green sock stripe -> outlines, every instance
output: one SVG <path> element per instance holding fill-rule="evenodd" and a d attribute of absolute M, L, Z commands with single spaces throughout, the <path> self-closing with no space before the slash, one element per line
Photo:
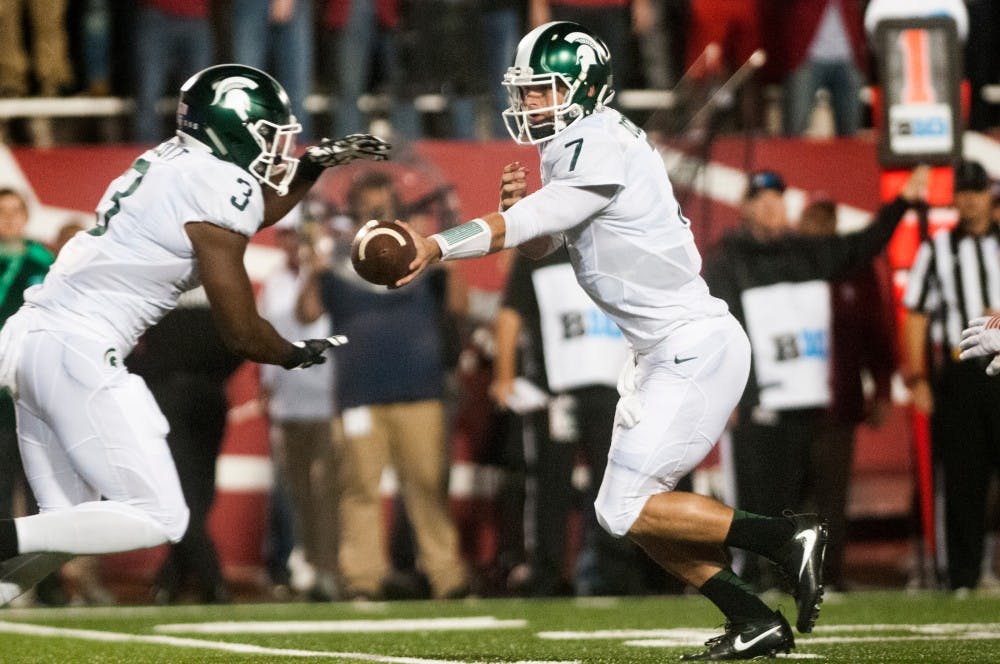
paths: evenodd
<path fill-rule="evenodd" d="M 725 568 L 712 577 L 714 580 L 734 586 L 747 593 L 753 595 L 754 591 L 750 585 L 740 577 L 735 574 L 730 568 Z"/>

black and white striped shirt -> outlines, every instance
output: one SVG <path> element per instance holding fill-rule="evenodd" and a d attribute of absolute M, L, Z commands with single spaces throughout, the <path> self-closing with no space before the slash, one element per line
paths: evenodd
<path fill-rule="evenodd" d="M 958 345 L 963 328 L 970 319 L 984 315 L 987 310 L 1000 311 L 1000 231 L 994 224 L 987 233 L 980 236 L 969 234 L 961 224 L 952 230 L 940 232 L 922 242 L 908 276 L 907 285 L 902 302 L 908 310 L 925 314 L 932 320 L 929 330 L 932 342 L 941 344 L 947 358 Z"/>

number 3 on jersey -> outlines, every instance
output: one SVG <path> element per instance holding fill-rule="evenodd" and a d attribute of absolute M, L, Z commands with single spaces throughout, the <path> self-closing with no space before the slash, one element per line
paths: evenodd
<path fill-rule="evenodd" d="M 92 231 L 96 234 L 103 234 L 112 217 L 121 210 L 121 199 L 130 196 L 135 192 L 149 168 L 150 164 L 146 159 L 138 158 L 123 175 L 118 178 L 119 186 L 110 198 L 110 205 L 104 211 L 98 210 L 97 228 Z"/>

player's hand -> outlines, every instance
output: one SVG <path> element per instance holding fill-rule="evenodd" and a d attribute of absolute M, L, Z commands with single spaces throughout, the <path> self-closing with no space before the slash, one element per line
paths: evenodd
<path fill-rule="evenodd" d="M 324 138 L 319 144 L 307 148 L 300 160 L 299 168 L 305 177 L 316 179 L 324 169 L 344 165 L 358 159 L 366 159 L 374 161 L 381 161 L 386 160 L 391 149 L 391 144 L 375 136 L 367 134 L 353 134 L 337 139 Z"/>
<path fill-rule="evenodd" d="M 527 182 L 526 178 L 528 171 L 520 162 L 515 161 L 504 166 L 501 183 L 500 194 L 500 210 L 505 211 L 527 195 Z"/>
<path fill-rule="evenodd" d="M 408 223 L 397 220 L 412 236 L 416 249 L 416 255 L 409 267 L 410 271 L 407 275 L 397 281 L 391 288 L 398 288 L 403 286 L 415 279 L 426 267 L 440 260 L 441 254 L 441 248 L 435 240 L 425 237 L 416 231 Z"/>
<path fill-rule="evenodd" d="M 342 335 L 336 335 L 323 339 L 314 339 L 298 341 L 293 343 L 295 350 L 281 365 L 286 369 L 302 369 L 326 362 L 325 351 L 330 348 L 345 345 L 348 341 L 347 337 Z"/>
<path fill-rule="evenodd" d="M 928 165 L 918 165 L 912 171 L 910 176 L 900 192 L 900 196 L 911 203 L 916 203 L 926 199 L 927 191 L 931 170 Z"/>
<path fill-rule="evenodd" d="M 991 376 L 997 375 L 1000 371 L 1000 363 L 996 357 L 1000 350 L 1000 316 L 984 316 L 970 320 L 967 328 L 962 332 L 962 336 L 959 346 L 961 350 L 960 359 L 964 360 L 982 357 L 994 357 L 993 361 L 986 367 L 986 373 Z"/>

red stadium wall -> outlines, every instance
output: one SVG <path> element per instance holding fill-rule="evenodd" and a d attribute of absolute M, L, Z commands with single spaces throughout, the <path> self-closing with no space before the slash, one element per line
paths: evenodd
<path fill-rule="evenodd" d="M 774 139 L 755 141 L 751 146 L 740 140 L 720 140 L 713 155 L 713 165 L 739 169 L 771 168 L 784 173 L 789 185 L 807 192 L 823 191 L 837 201 L 865 211 L 873 211 L 879 203 L 879 173 L 872 141 L 858 139 L 816 141 Z M 140 150 L 134 146 L 107 147 L 63 147 L 43 150 L 23 148 L 10 152 L 41 204 L 91 213 L 109 181 L 125 170 Z M 436 166 L 442 178 L 454 185 L 464 218 L 497 208 L 498 176 L 505 163 L 518 159 L 531 166 L 533 182 L 538 185 L 537 158 L 532 149 L 520 148 L 507 142 L 472 143 L 427 141 L 413 145 L 416 155 Z M 209 524 L 227 568 L 254 568 L 260 566 L 266 504 L 265 491 L 220 490 Z M 248 364 L 234 378 L 229 391 L 233 409 L 223 448 L 223 455 L 243 455 L 259 459 L 267 455 L 266 422 L 256 405 L 256 371 Z M 741 192 L 710 193 L 688 199 L 686 211 L 703 246 L 709 246 L 738 219 L 735 203 Z M 495 542 L 491 542 L 490 505 L 467 500 L 455 502 L 455 514 L 465 528 L 466 551 L 473 557 L 488 556 Z M 858 458 L 871 465 L 904 464 L 908 433 L 895 427 L 863 436 Z M 496 256 L 464 263 L 462 267 L 471 284 L 487 291 L 502 288 L 504 275 Z M 107 558 L 115 573 L 149 577 L 162 556 L 162 550 L 116 555 Z M 455 439 L 456 458 L 465 461 L 476 459 L 476 416 Z M 484 411 L 483 403 L 466 403 L 469 412 Z M 469 388 L 483 382 L 481 375 L 466 378 Z M 265 231 L 254 242 L 271 244 L 270 234 Z M 708 210 L 713 223 L 699 225 L 700 217 Z M 473 393 L 484 394 L 483 384 Z"/>

